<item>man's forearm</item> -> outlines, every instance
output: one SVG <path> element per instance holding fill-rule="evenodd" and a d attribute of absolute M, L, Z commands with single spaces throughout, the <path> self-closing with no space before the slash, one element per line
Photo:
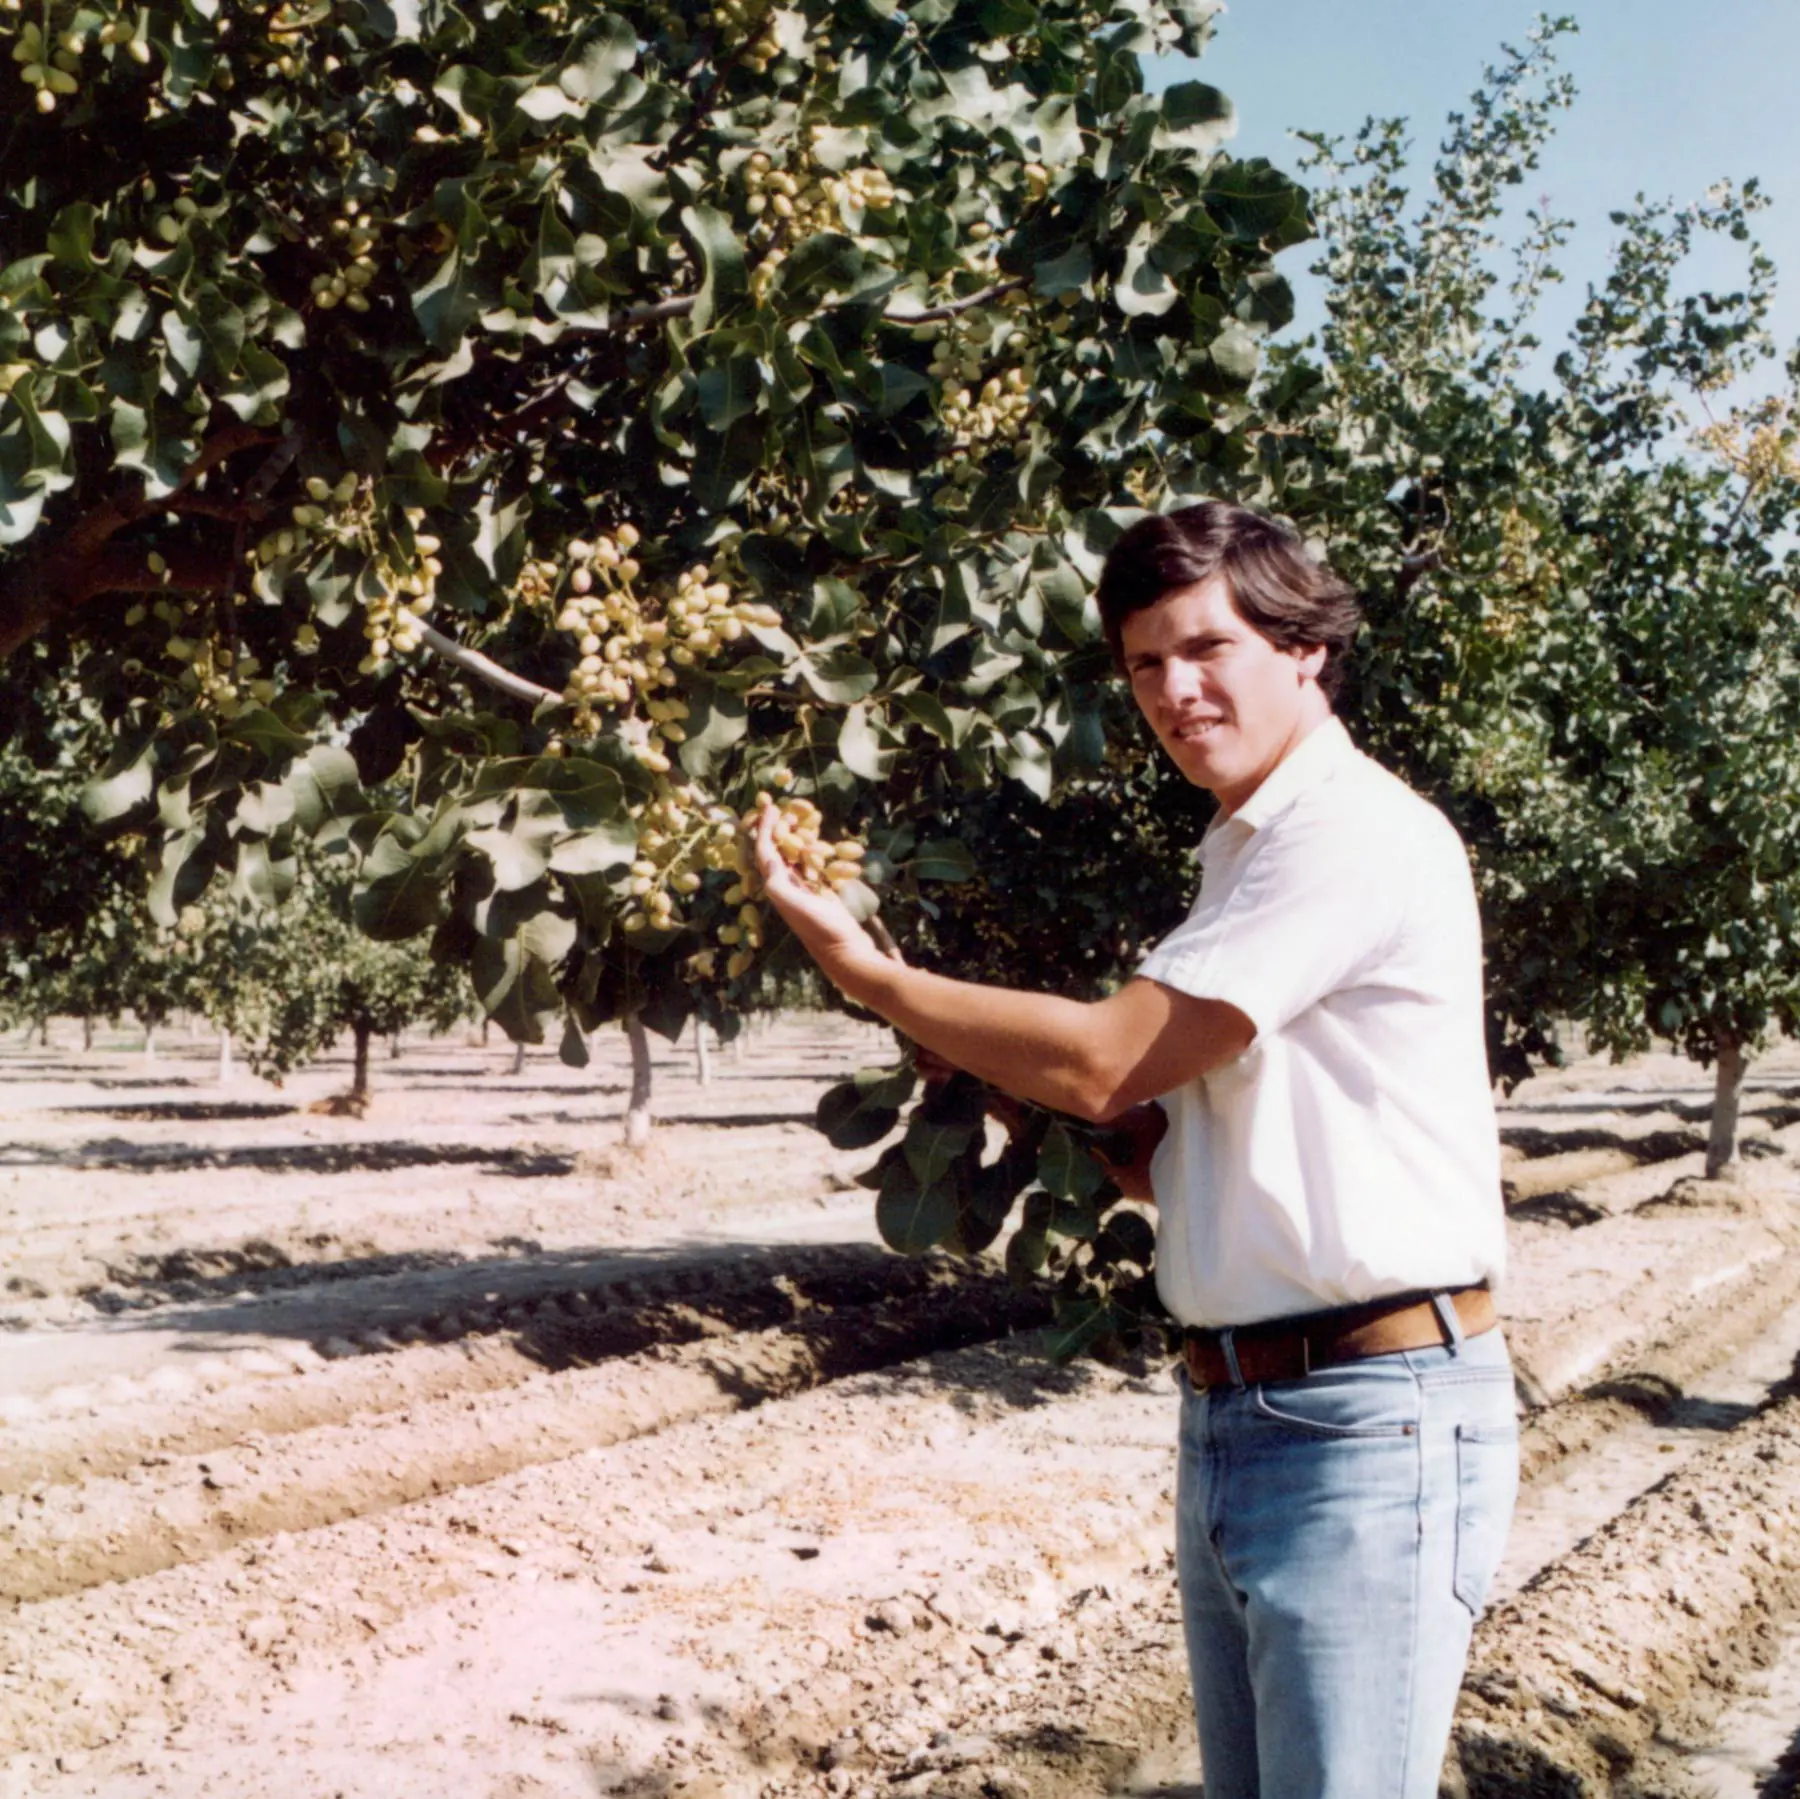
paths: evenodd
<path fill-rule="evenodd" d="M 1089 1119 L 1110 1116 L 1112 1096 L 1105 1061 L 1093 1039 L 1093 1009 L 1084 1002 L 963 982 L 894 962 L 871 959 L 840 981 L 849 997 L 881 1015 L 905 1035 L 992 1086 L 1026 1100 Z"/>

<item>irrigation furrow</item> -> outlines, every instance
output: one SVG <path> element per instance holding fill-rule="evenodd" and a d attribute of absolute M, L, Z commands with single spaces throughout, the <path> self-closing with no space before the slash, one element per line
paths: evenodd
<path fill-rule="evenodd" d="M 1455 1753 L 1469 1799 L 1519 1799 L 1520 1795 L 1644 1792 L 1652 1779 L 1679 1792 L 1681 1777 L 1667 1744 L 1724 1704 L 1732 1675 L 1756 1663 L 1776 1621 L 1792 1613 L 1800 1596 L 1800 1398 L 1774 1403 L 1642 1496 L 1492 1613 L 1479 1627 L 1456 1734 Z"/>
<path fill-rule="evenodd" d="M 510 1282 L 485 1269 L 476 1286 L 364 1293 L 366 1327 L 227 1357 L 215 1358 L 208 1389 L 195 1375 L 165 1368 L 96 1393 L 80 1391 L 48 1415 L 13 1414 L 0 1475 L 0 1494 L 124 1473 L 152 1455 L 195 1455 L 231 1444 L 247 1434 L 281 1436 L 430 1401 L 506 1389 L 551 1366 L 596 1361 L 737 1330 L 761 1329 L 797 1316 L 808 1307 L 867 1303 L 919 1290 L 927 1269 L 861 1244 L 771 1253 L 704 1254 L 620 1279 L 617 1258 L 596 1258 L 593 1267 L 613 1277 L 587 1281 L 583 1268 L 527 1266 Z"/>
<path fill-rule="evenodd" d="M 159 1456 L 130 1476 L 86 1480 L 78 1487 L 38 1487 L 0 1513 L 10 1552 L 0 1576 L 0 1597 L 21 1603 L 144 1575 L 218 1553 L 250 1539 L 335 1524 L 667 1428 L 678 1421 L 745 1407 L 825 1381 L 1042 1323 L 1046 1304 L 990 1276 L 969 1276 L 938 1262 L 880 1298 L 760 1331 L 706 1330 L 704 1314 L 694 1313 L 694 1341 L 655 1348 L 477 1393 L 452 1393 L 373 1416 L 181 1456 Z M 585 1326 L 569 1319 L 557 1334 L 569 1354 L 577 1354 Z"/>

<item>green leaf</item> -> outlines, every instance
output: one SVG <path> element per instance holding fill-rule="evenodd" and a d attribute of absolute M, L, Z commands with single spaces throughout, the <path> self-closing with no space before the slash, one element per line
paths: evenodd
<path fill-rule="evenodd" d="M 710 428 L 723 431 L 739 418 L 754 411 L 761 384 L 759 360 L 753 355 L 738 355 L 703 371 L 698 378 L 697 389 L 702 417 Z"/>
<path fill-rule="evenodd" d="M 521 821 L 511 827 L 498 826 L 469 832 L 465 839 L 469 848 L 485 856 L 491 868 L 495 887 L 502 892 L 515 892 L 530 887 L 544 876 L 551 864 L 550 839 L 555 829 L 539 821 Z"/>
<path fill-rule="evenodd" d="M 841 722 L 836 747 L 839 760 L 859 778 L 872 782 L 884 780 L 894 761 L 895 752 L 885 747 L 875 729 L 866 705 L 860 703 L 850 706 Z"/>
<path fill-rule="evenodd" d="M 544 1041 L 546 1017 L 558 1009 L 560 1000 L 553 976 L 545 961 L 534 953 L 526 930 L 501 938 L 481 937 L 474 946 L 469 965 L 476 996 L 486 1015 L 498 1023 L 512 1041 L 536 1044 Z"/>
<path fill-rule="evenodd" d="M 204 826 L 197 826 L 174 837 L 165 839 L 159 849 L 156 869 L 148 891 L 147 906 L 153 920 L 168 929 L 174 926 L 183 907 L 199 900 L 214 873 L 212 858 L 204 854 L 208 834 Z"/>
<path fill-rule="evenodd" d="M 679 218 L 700 254 L 703 278 L 690 320 L 697 331 L 705 331 L 745 296 L 748 286 L 744 249 L 725 214 L 708 207 L 691 206 L 683 208 Z"/>
<path fill-rule="evenodd" d="M 1065 294 L 1074 295 L 1087 287 L 1092 281 L 1092 254 L 1086 243 L 1075 243 L 1060 254 L 1038 262 L 1033 271 L 1033 284 L 1036 291 L 1048 298 L 1055 299 Z"/>
<path fill-rule="evenodd" d="M 1120 1322 L 1112 1304 L 1096 1295 L 1086 1294 L 1058 1304 L 1054 1322 L 1044 1333 L 1045 1351 L 1053 1361 L 1063 1362 L 1070 1360 L 1086 1351 L 1106 1336 L 1118 1334 Z"/>
<path fill-rule="evenodd" d="M 748 728 L 748 712 L 741 696 L 720 686 L 706 688 L 697 683 L 686 692 L 690 716 L 683 722 L 687 735 L 676 753 L 683 771 L 699 781 L 713 776 L 729 749 L 743 739 Z"/>
<path fill-rule="evenodd" d="M 978 865 L 972 852 L 962 842 L 952 839 L 933 839 L 920 844 L 910 864 L 918 878 L 949 883 L 960 883 L 972 879 L 978 871 Z"/>
<path fill-rule="evenodd" d="M 564 1030 L 559 1048 L 559 1059 L 564 1065 L 578 1069 L 587 1067 L 591 1059 L 587 1038 L 573 1014 L 565 1016 Z"/>
<path fill-rule="evenodd" d="M 554 802 L 564 824 L 576 830 L 586 830 L 603 823 L 623 821 L 629 826 L 627 817 L 628 801 L 617 771 L 588 757 L 540 758 L 532 763 L 520 783 L 522 789 L 546 792 Z"/>
<path fill-rule="evenodd" d="M 1053 787 L 1053 770 L 1049 750 L 1039 738 L 1026 730 L 1014 735 L 1000 750 L 998 759 L 1006 774 L 1019 781 L 1040 800 L 1048 800 Z"/>
<path fill-rule="evenodd" d="M 803 655 L 798 664 L 802 678 L 818 698 L 849 706 L 867 697 L 877 684 L 879 677 L 873 665 L 860 653 L 844 645 L 838 645 L 819 653 Z"/>
<path fill-rule="evenodd" d="M 1157 150 L 1180 149 L 1194 154 L 1213 151 L 1236 134 L 1237 125 L 1236 111 L 1230 99 L 1217 89 L 1198 81 L 1172 84 L 1161 95 L 1161 118 L 1153 142 Z"/>
<path fill-rule="evenodd" d="M 1120 1208 L 1107 1218 L 1101 1233 L 1101 1239 L 1114 1259 L 1133 1263 L 1145 1269 L 1150 1268 L 1154 1260 L 1155 1244 L 1155 1230 L 1141 1214 Z"/>
<path fill-rule="evenodd" d="M 573 59 L 560 72 L 558 79 L 563 91 L 586 106 L 602 99 L 617 85 L 620 77 L 631 72 L 637 61 L 637 34 L 629 23 L 615 13 L 603 12 L 592 16 Z"/>
<path fill-rule="evenodd" d="M 1092 1154 L 1075 1141 L 1064 1124 L 1057 1122 L 1050 1126 L 1039 1153 L 1037 1179 L 1048 1194 L 1059 1200 L 1089 1200 L 1106 1180 L 1103 1168 Z"/>
<path fill-rule="evenodd" d="M 930 731 L 943 742 L 954 747 L 961 739 L 955 718 L 939 699 L 932 695 L 916 691 L 899 697 L 898 704 L 903 711 L 916 722 Z"/>
<path fill-rule="evenodd" d="M 270 835 L 295 818 L 296 800 L 293 791 L 284 784 L 257 782 L 246 788 L 236 808 L 235 821 L 242 829 L 262 837 Z"/>
<path fill-rule="evenodd" d="M 1154 260 L 1156 244 L 1146 231 L 1141 231 L 1128 248 L 1123 268 L 1114 290 L 1115 304 L 1128 316 L 1161 316 L 1172 308 L 1180 296 L 1174 284 Z"/>
<path fill-rule="evenodd" d="M 920 1184 L 904 1157 L 888 1166 L 877 1197 L 875 1223 L 885 1243 L 902 1255 L 920 1255 L 951 1238 L 957 1225 L 955 1186 L 949 1179 Z"/>
<path fill-rule="evenodd" d="M 1233 324 L 1212 340 L 1209 352 L 1215 366 L 1231 383 L 1247 386 L 1254 378 L 1260 363 L 1261 346 L 1258 336 L 1240 324 Z"/>
<path fill-rule="evenodd" d="M 354 920 L 364 933 L 378 942 L 396 941 L 415 936 L 435 925 L 439 917 L 443 854 L 440 846 L 421 854 L 407 848 L 392 834 L 383 834 L 365 858 L 362 871 L 363 882 L 353 901 Z"/>
<path fill-rule="evenodd" d="M 92 268 L 97 208 L 87 202 L 76 202 L 64 207 L 44 240 L 53 260 L 85 276 Z"/>
<path fill-rule="evenodd" d="M 461 248 L 452 248 L 434 270 L 410 290 L 411 308 L 427 340 L 440 355 L 449 355 L 463 340 L 487 304 Z"/>
<path fill-rule="evenodd" d="M 909 1065 L 895 1069 L 862 1070 L 850 1080 L 829 1088 L 818 1103 L 815 1120 L 817 1127 L 837 1149 L 866 1148 L 888 1135 L 898 1121 L 899 1109 L 910 1096 L 916 1079 Z"/>
<path fill-rule="evenodd" d="M 929 1185 L 944 1176 L 975 1139 L 978 1125 L 956 1120 L 938 1121 L 915 1112 L 903 1139 L 903 1152 L 909 1167 L 919 1183 Z"/>
<path fill-rule="evenodd" d="M 156 786 L 155 771 L 154 738 L 147 736 L 128 739 L 116 747 L 101 774 L 81 789 L 81 809 L 92 822 L 102 825 L 117 823 L 146 805 L 152 798 Z"/>
<path fill-rule="evenodd" d="M 285 895 L 284 889 L 291 888 L 292 863 L 278 864 L 271 857 L 269 844 L 265 838 L 248 838 L 239 843 L 231 885 L 232 894 L 241 902 L 257 910 L 274 909 Z M 284 865 L 289 872 L 289 877 L 284 883 L 277 870 Z"/>
<path fill-rule="evenodd" d="M 226 740 L 246 744 L 271 761 L 285 762 L 293 752 L 310 749 L 312 740 L 306 735 L 296 730 L 275 712 L 266 707 L 252 706 L 237 714 L 223 734 Z"/>
<path fill-rule="evenodd" d="M 1005 1255 L 1005 1264 L 1009 1276 L 1016 1284 L 1028 1285 L 1042 1274 L 1049 1258 L 1049 1241 L 1045 1232 L 1021 1226 L 1009 1240 Z"/>
<path fill-rule="evenodd" d="M 332 745 L 317 746 L 289 772 L 287 779 L 293 795 L 293 816 L 297 828 L 307 836 L 318 838 L 332 825 L 358 815 L 365 808 L 356 761 L 348 750 Z"/>

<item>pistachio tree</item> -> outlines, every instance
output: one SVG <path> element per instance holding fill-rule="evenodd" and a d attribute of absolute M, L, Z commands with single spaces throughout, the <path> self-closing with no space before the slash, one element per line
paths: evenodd
<path fill-rule="evenodd" d="M 1182 471 L 1242 438 L 1261 341 L 1292 309 L 1272 256 L 1307 233 L 1304 193 L 1267 163 L 1230 159 L 1231 104 L 1202 81 L 1148 89 L 1146 59 L 1204 50 L 1217 0 L 958 0 L 479 7 L 442 0 L 284 0 L 267 7 L 53 0 L 0 16 L 20 106 L 0 148 L 0 646 L 13 683 L 75 682 L 105 717 L 111 752 L 87 795 L 94 818 L 147 839 L 153 913 L 170 925 L 217 880 L 245 903 L 280 904 L 311 840 L 356 858 L 355 922 L 376 942 L 425 941 L 517 1040 L 558 1040 L 571 1061 L 600 1022 L 633 1018 L 671 1035 L 695 1013 L 727 1031 L 778 948 L 751 879 L 741 821 L 763 791 L 783 800 L 786 853 L 901 930 L 1001 842 L 963 839 L 963 798 L 1007 785 L 1047 801 L 1055 771 L 1100 770 L 1107 699 L 1089 583 L 1124 509 L 1160 503 Z"/>
<path fill-rule="evenodd" d="M 176 932 L 191 937 L 211 972 L 201 1000 L 210 1018 L 240 1044 L 253 1071 L 278 1081 L 348 1037 L 352 1046 L 352 1073 L 344 1104 L 355 1110 L 367 1105 L 370 1095 L 371 1041 L 417 1027 L 441 1033 L 471 1015 L 473 1001 L 463 969 L 432 960 L 424 942 L 376 943 L 355 927 L 351 917 L 353 874 L 348 864 L 307 853 L 288 897 L 274 908 L 246 909 L 214 893 L 208 903 L 184 907 Z"/>

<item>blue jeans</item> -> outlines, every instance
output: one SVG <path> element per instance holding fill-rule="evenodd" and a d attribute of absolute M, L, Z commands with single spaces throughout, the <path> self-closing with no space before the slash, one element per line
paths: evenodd
<path fill-rule="evenodd" d="M 1184 1382 L 1177 1498 L 1177 1560 L 1207 1799 L 1434 1799 L 1473 1627 L 1501 1558 L 1517 1487 L 1518 1437 L 1511 1366 L 1500 1330 L 1459 1344 L 1402 1352 L 1321 1370 L 1303 1379 L 1198 1392 Z"/>

